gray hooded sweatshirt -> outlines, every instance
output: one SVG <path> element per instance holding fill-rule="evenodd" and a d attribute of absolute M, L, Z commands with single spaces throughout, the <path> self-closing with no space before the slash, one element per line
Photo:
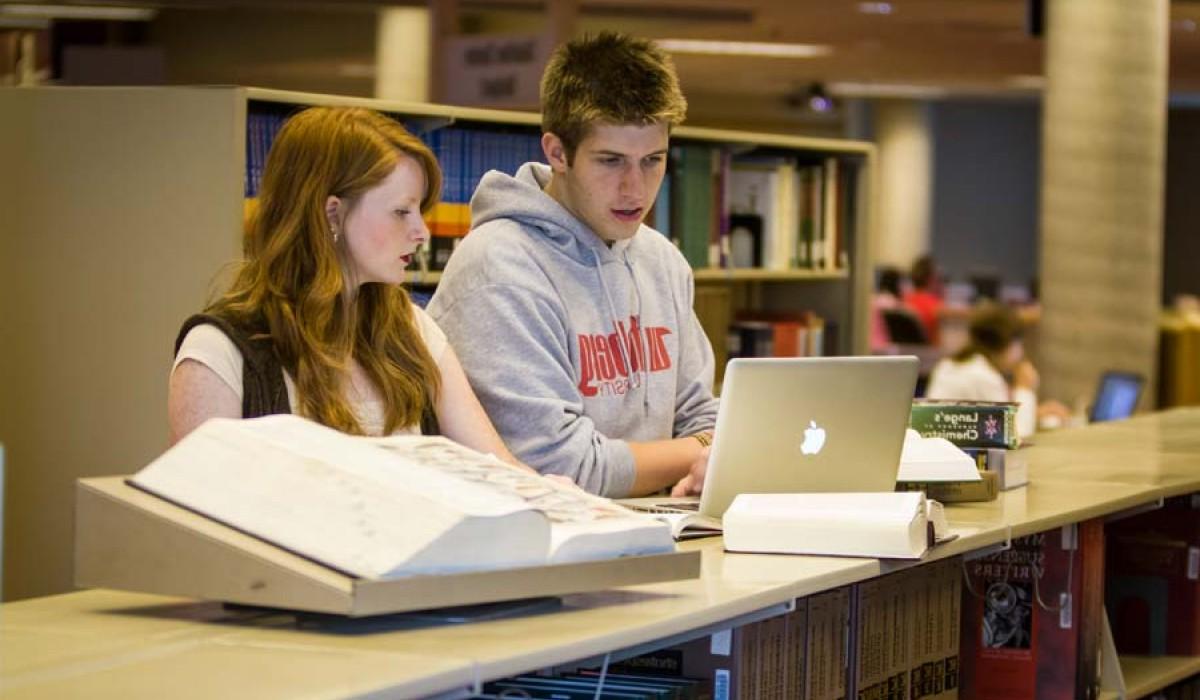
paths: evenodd
<path fill-rule="evenodd" d="M 428 309 L 448 337 L 486 411 L 513 453 L 540 472 L 566 475 L 588 491 L 611 497 L 627 496 L 634 482 L 634 461 L 627 441 L 651 441 L 688 435 L 714 427 L 718 402 L 712 395 L 713 351 L 694 313 L 691 268 L 667 237 L 643 225 L 633 238 L 608 245 L 543 190 L 552 173 L 546 165 L 527 162 L 514 177 L 493 170 L 484 176 L 471 201 L 472 230 L 453 253 Z"/>

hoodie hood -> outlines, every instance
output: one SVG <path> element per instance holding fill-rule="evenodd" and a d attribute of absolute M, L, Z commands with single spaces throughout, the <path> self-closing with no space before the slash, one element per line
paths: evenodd
<path fill-rule="evenodd" d="M 533 229 L 540 232 L 551 246 L 576 261 L 590 265 L 597 261 L 602 262 L 623 258 L 624 251 L 637 237 L 614 242 L 611 247 L 560 203 L 544 191 L 552 176 L 552 169 L 546 164 L 531 162 L 523 164 L 514 177 L 494 170 L 484 174 L 470 202 L 472 228 L 477 227 L 496 219 L 506 219 L 518 222 L 528 230 Z"/>

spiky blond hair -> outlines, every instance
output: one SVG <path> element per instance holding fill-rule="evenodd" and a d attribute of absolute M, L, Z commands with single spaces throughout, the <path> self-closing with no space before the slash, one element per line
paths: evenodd
<path fill-rule="evenodd" d="M 680 89 L 673 62 L 667 54 L 650 41 L 612 32 L 601 33 L 568 42 L 558 47 L 549 60 L 541 81 L 542 129 L 562 139 L 568 161 L 572 160 L 576 149 L 594 124 L 637 125 L 664 123 L 670 128 L 680 124 L 686 116 L 687 104 Z"/>

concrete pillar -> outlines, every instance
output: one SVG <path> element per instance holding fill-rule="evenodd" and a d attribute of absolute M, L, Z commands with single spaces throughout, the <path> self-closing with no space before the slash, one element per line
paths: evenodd
<path fill-rule="evenodd" d="M 930 243 L 933 166 L 931 123 L 928 104 L 912 100 L 880 100 L 874 106 L 876 139 L 878 145 L 879 189 L 877 234 L 873 243 L 872 258 L 876 265 L 889 265 L 906 270 L 915 258 L 929 251 Z"/>
<path fill-rule="evenodd" d="M 375 97 L 381 99 L 423 102 L 430 101 L 434 96 L 431 85 L 432 68 L 435 64 L 433 53 L 436 47 L 433 36 L 430 8 L 422 7 L 396 7 L 380 9 L 378 18 L 376 46 L 376 76 Z"/>
<path fill-rule="evenodd" d="M 1089 401 L 1101 371 L 1109 368 L 1145 374 L 1153 394 L 1160 306 L 1169 18 L 1167 0 L 1053 0 L 1048 4 L 1040 225 L 1040 271 L 1043 312 L 1038 349 L 1043 395 L 1069 402 Z M 1143 398 L 1143 406 L 1152 406 L 1153 396 Z"/>

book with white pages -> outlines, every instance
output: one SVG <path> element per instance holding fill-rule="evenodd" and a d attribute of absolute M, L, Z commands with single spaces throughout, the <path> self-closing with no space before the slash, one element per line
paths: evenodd
<path fill-rule="evenodd" d="M 377 438 L 351 436 L 293 415 L 276 415 L 246 420 L 210 419 L 128 480 L 132 486 L 347 574 L 364 579 L 382 579 L 576 562 L 675 551 L 669 526 L 568 485 L 549 480 L 437 436 L 400 436 Z"/>
<path fill-rule="evenodd" d="M 952 540 L 940 503 L 925 498 L 921 492 L 740 494 L 723 517 L 725 550 L 736 552 L 775 553 L 885 558 L 920 559 L 934 543 Z"/>
<path fill-rule="evenodd" d="M 937 437 L 923 437 L 913 429 L 906 429 L 896 481 L 901 482 L 937 482 L 976 481 L 980 480 L 976 461 L 968 454 L 948 440 Z"/>
<path fill-rule="evenodd" d="M 628 498 L 618 501 L 637 512 L 649 515 L 669 525 L 673 538 L 678 541 L 722 535 L 722 520 L 698 512 L 699 501 L 679 501 L 671 503 L 669 507 L 657 507 L 662 500 L 658 497 L 645 497 L 643 498 Z"/>

